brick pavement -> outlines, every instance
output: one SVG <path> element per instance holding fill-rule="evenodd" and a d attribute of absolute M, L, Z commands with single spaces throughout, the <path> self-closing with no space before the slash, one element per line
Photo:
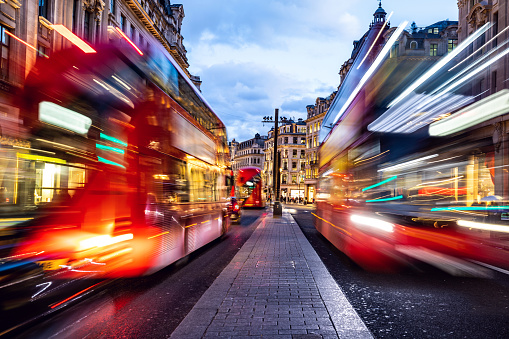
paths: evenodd
<path fill-rule="evenodd" d="M 282 218 L 273 218 L 271 213 L 262 219 L 253 234 L 173 333 L 170 338 L 251 338 L 255 337 L 276 338 L 372 338 L 371 334 L 350 304 L 290 214 L 284 211 Z"/>

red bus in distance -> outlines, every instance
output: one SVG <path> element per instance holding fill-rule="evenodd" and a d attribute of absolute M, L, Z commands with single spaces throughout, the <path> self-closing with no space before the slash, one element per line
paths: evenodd
<path fill-rule="evenodd" d="M 236 194 L 239 201 L 243 207 L 256 207 L 261 208 L 265 207 L 265 200 L 262 194 L 262 186 L 261 169 L 254 167 L 246 167 L 239 169 L 236 180 Z"/>

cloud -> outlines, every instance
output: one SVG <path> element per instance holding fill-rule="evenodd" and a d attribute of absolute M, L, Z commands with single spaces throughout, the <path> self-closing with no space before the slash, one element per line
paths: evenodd
<path fill-rule="evenodd" d="M 359 39 L 368 29 L 378 5 L 377 1 L 355 0 L 344 1 L 330 0 L 311 1 L 307 0 L 230 0 L 226 1 L 192 0 L 180 0 L 184 7 L 185 17 L 182 28 L 191 73 L 201 77 L 203 94 L 227 126 L 229 137 L 242 141 L 254 137 L 255 133 L 265 134 L 272 126 L 263 126 L 261 122 L 263 116 L 274 114 L 274 108 L 280 108 L 282 115 L 299 118 L 306 118 L 306 106 L 315 103 L 317 97 L 326 97 L 336 90 L 339 83 L 339 68 L 351 55 L 353 41 Z M 400 0 L 383 0 L 383 6 L 389 14 L 394 9 L 392 20 L 396 25 L 405 20 L 416 21 L 418 25 L 427 25 L 446 18 L 454 20 L 457 16 L 456 3 L 446 4 L 439 0 L 430 0 L 419 9 L 411 2 Z"/>

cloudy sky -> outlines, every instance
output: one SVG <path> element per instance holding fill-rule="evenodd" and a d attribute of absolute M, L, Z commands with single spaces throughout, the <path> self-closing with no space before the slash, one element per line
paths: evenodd
<path fill-rule="evenodd" d="M 351 56 L 353 41 L 359 39 L 366 32 L 378 6 L 378 0 L 179 0 L 171 3 L 183 3 L 185 15 L 182 30 L 191 73 L 201 77 L 203 94 L 216 113 L 227 126 L 229 140 L 243 141 L 254 137 L 255 133 L 266 134 L 270 127 L 261 123 L 263 116 L 274 114 L 274 109 L 279 107 L 281 116 L 306 119 L 306 106 L 315 103 L 317 97 L 326 97 L 339 86 L 339 68 Z M 458 20 L 457 0 L 434 0 L 420 1 L 398 0 L 382 0 L 382 6 L 388 14 L 394 12 L 390 20 L 392 26 L 398 26 L 402 21 L 416 22 L 417 26 L 426 26 L 445 19 Z"/>

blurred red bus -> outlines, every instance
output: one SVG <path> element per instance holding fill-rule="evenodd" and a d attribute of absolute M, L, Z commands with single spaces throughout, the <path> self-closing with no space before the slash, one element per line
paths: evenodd
<path fill-rule="evenodd" d="M 265 207 L 265 200 L 262 193 L 262 186 L 261 169 L 254 167 L 246 167 L 239 169 L 236 179 L 236 185 L 237 197 L 241 203 L 242 207 L 254 207 L 261 208 Z"/>
<path fill-rule="evenodd" d="M 18 150 L 13 157 L 16 164 L 15 204 L 37 211 L 37 217 L 23 225 L 27 235 L 22 243 L 18 244 L 9 257 L 37 261 L 47 272 L 58 272 L 60 278 L 82 274 L 86 276 L 133 276 L 153 273 L 226 233 L 230 223 L 227 210 L 229 177 L 227 170 L 228 149 L 225 127 L 189 79 L 164 50 L 151 50 L 142 57 L 132 51 L 110 46 L 98 46 L 95 53 L 86 54 L 76 49 L 56 53 L 48 60 L 40 58 L 27 79 L 21 98 L 24 121 L 31 134 L 30 147 Z"/>
<path fill-rule="evenodd" d="M 363 268 L 376 271 L 393 271 L 415 263 L 424 262 L 455 274 L 461 274 L 485 276 L 485 268 L 508 271 L 509 265 L 509 182 L 507 178 L 508 146 L 498 139 L 497 123 L 509 120 L 509 90 L 504 89 L 485 97 L 473 94 L 470 87 L 457 86 L 452 92 L 441 91 L 457 78 L 463 76 L 471 60 L 456 67 L 458 61 L 448 56 L 433 69 L 428 59 L 411 59 L 389 52 L 390 42 L 380 51 L 369 46 L 384 46 L 370 43 L 382 36 L 371 30 L 322 123 L 325 128 L 320 131 L 319 175 L 316 199 L 315 227 L 329 241 Z M 362 61 L 367 52 L 372 54 L 373 65 Z M 418 91 L 406 91 L 413 86 L 420 86 Z M 486 133 L 487 125 L 497 132 Z M 360 78 L 364 79 L 362 88 L 358 86 Z M 468 48 L 468 41 L 460 48 Z M 389 38 L 395 42 L 396 34 Z"/>

